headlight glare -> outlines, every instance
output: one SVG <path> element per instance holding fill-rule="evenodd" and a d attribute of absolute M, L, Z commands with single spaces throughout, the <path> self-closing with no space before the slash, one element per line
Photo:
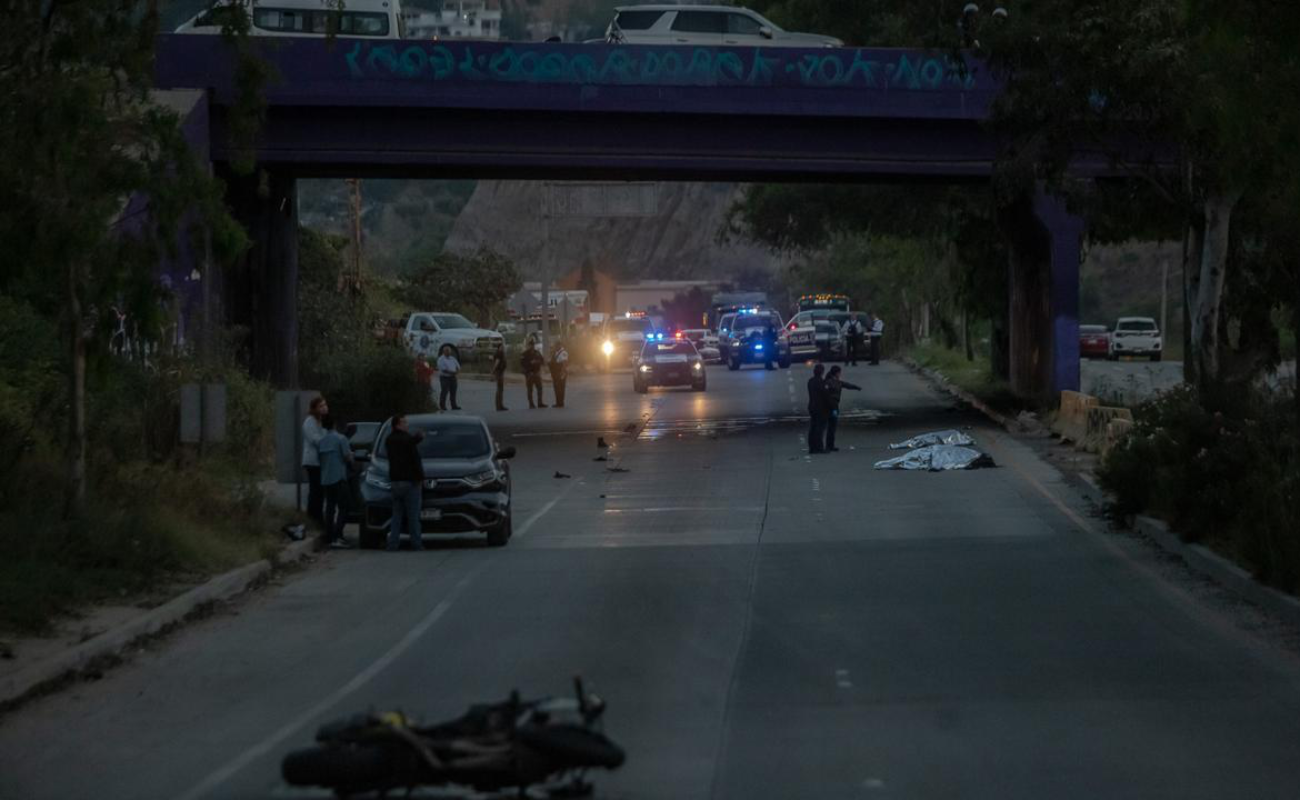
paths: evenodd
<path fill-rule="evenodd" d="M 603 344 L 601 349 L 603 353 L 607 356 L 611 355 L 614 351 L 614 346 L 612 342 L 607 340 Z"/>

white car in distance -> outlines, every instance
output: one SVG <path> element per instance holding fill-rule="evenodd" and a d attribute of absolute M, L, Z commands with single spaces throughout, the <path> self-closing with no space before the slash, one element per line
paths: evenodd
<path fill-rule="evenodd" d="M 403 342 L 410 353 L 433 362 L 444 345 L 451 345 L 458 360 L 463 361 L 476 355 L 492 355 L 497 345 L 504 342 L 504 338 L 500 333 L 479 328 L 472 322 L 460 314 L 435 312 L 416 312 L 409 317 L 403 335 Z"/>
<path fill-rule="evenodd" d="M 754 11 L 745 8 L 719 5 L 698 5 L 661 4 L 616 7 L 616 16 L 607 28 L 606 41 L 613 44 L 686 45 L 751 47 L 798 47 L 802 48 L 841 47 L 845 43 L 837 38 L 816 34 L 787 32 Z"/>
<path fill-rule="evenodd" d="M 1109 359 L 1113 361 L 1123 356 L 1147 356 L 1152 361 L 1161 361 L 1163 345 L 1161 332 L 1155 320 L 1147 317 L 1121 317 L 1117 321 L 1110 338 Z"/>
<path fill-rule="evenodd" d="M 345 3 L 328 4 L 318 0 L 217 0 L 207 8 L 178 27 L 174 33 L 219 35 L 227 25 L 236 24 L 238 14 L 246 15 L 249 25 L 249 35 L 312 38 L 364 38 L 401 39 L 404 34 L 401 0 L 349 0 Z"/>
<path fill-rule="evenodd" d="M 718 344 L 718 336 L 711 331 L 706 329 L 686 329 L 681 331 L 682 337 L 692 342 L 703 360 L 707 363 L 721 363 L 721 354 Z"/>

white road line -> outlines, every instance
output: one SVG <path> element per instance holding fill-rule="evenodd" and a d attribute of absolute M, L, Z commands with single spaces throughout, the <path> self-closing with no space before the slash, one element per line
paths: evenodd
<path fill-rule="evenodd" d="M 837 687 L 841 689 L 848 689 L 854 687 L 849 677 L 849 670 L 845 669 L 837 669 L 835 672 L 835 676 Z"/>
<path fill-rule="evenodd" d="M 209 775 L 188 791 L 178 796 L 178 800 L 197 800 L 207 795 L 258 759 L 266 755 L 309 723 L 367 684 L 408 650 L 443 617 L 472 581 L 490 562 L 484 561 L 461 579 L 447 596 L 397 643 L 380 657 L 342 686 L 261 741 Z M 572 490 L 572 485 L 529 517 L 513 535 L 521 538 L 541 518 Z"/>

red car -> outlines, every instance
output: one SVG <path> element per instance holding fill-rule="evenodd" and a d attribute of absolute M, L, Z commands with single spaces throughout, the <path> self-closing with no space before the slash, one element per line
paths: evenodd
<path fill-rule="evenodd" d="M 1109 357 L 1110 341 L 1110 333 L 1105 325 L 1080 325 L 1079 329 L 1080 343 L 1080 358 L 1105 358 Z"/>

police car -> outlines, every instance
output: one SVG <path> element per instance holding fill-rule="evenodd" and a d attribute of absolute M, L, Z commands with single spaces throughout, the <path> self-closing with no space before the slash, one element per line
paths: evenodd
<path fill-rule="evenodd" d="M 651 335 L 644 344 L 633 371 L 633 387 L 636 392 L 646 394 L 650 386 L 689 386 L 695 391 L 706 391 L 707 381 L 703 360 L 690 340 L 665 337 L 662 331 Z"/>
<path fill-rule="evenodd" d="M 769 358 L 783 368 L 788 368 L 791 361 L 789 341 L 779 316 L 775 311 L 763 309 L 748 309 L 723 317 L 720 322 L 719 343 L 722 358 L 730 370 L 737 370 L 745 364 L 765 364 Z M 764 333 L 769 326 L 777 331 L 776 352 L 770 355 L 766 350 L 771 345 L 765 341 Z"/>

